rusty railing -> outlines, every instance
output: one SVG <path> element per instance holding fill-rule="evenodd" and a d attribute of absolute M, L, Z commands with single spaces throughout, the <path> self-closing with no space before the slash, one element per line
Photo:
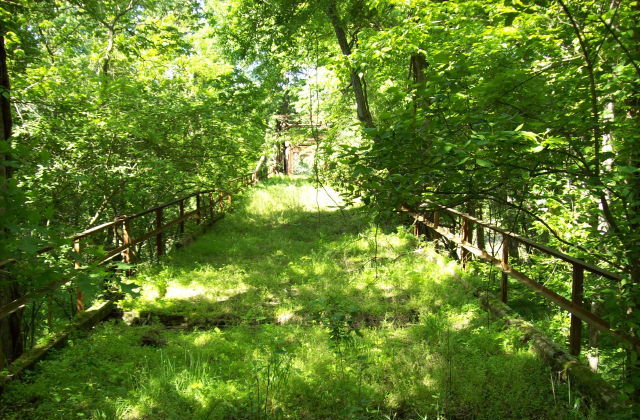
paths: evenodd
<path fill-rule="evenodd" d="M 416 211 L 405 206 L 400 209 L 412 216 L 418 224 L 422 224 L 438 235 L 459 246 L 461 263 L 465 266 L 469 258 L 469 254 L 473 254 L 479 259 L 489 263 L 501 270 L 501 300 L 506 303 L 508 299 L 508 276 L 513 277 L 543 297 L 571 314 L 569 341 L 569 350 L 571 354 L 578 355 L 581 349 L 582 333 L 582 321 L 597 329 L 610 334 L 629 345 L 637 351 L 640 351 L 640 339 L 612 327 L 610 323 L 584 307 L 584 275 L 586 271 L 611 280 L 620 281 L 621 276 L 526 238 L 457 210 L 433 203 L 427 202 Z M 568 299 L 521 272 L 514 269 L 509 263 L 509 248 L 519 244 L 533 248 L 547 255 L 570 264 L 572 268 L 572 278 L 571 299 Z M 486 229 L 502 236 L 502 252 L 500 260 L 470 242 L 470 233 L 474 223 L 481 229 Z M 442 213 L 446 213 L 455 220 L 459 219 L 460 233 L 457 235 L 448 228 L 441 226 L 440 219 Z M 432 213 L 432 218 L 427 217 L 426 213 Z"/>
<path fill-rule="evenodd" d="M 259 165 L 254 171 L 228 181 L 226 188 L 232 188 L 232 191 L 211 189 L 198 191 L 172 201 L 150 208 L 129 216 L 125 215 L 116 217 L 113 221 L 101 224 L 90 228 L 69 238 L 72 245 L 74 265 L 76 269 L 81 269 L 80 255 L 83 250 L 85 242 L 89 239 L 107 230 L 115 234 L 115 248 L 111 249 L 92 263 L 102 265 L 120 255 L 123 262 L 129 264 L 134 262 L 135 246 L 155 238 L 155 251 L 157 256 L 162 256 L 165 252 L 165 247 L 167 239 L 165 233 L 171 227 L 178 226 L 178 234 L 185 234 L 185 222 L 193 217 L 198 225 L 206 218 L 214 221 L 216 213 L 221 214 L 218 210 L 223 210 L 225 206 L 231 204 L 232 195 L 239 191 L 243 186 L 254 185 L 258 180 Z M 0 320 L 19 310 L 36 298 L 50 293 L 73 280 L 73 276 L 66 276 L 52 282 L 41 288 L 31 291 L 0 307 Z M 131 225 L 133 221 L 154 214 L 153 230 L 135 236 L 132 231 Z M 177 218 L 168 222 L 165 221 L 166 210 L 177 205 Z M 76 298 L 76 307 L 78 311 L 84 310 L 83 291 L 78 289 Z M 9 271 L 9 267 L 17 263 L 17 259 L 8 259 L 0 262 L 0 270 Z M 39 249 L 35 254 L 40 255 L 56 250 L 57 246 L 46 246 Z M 193 210 L 187 211 L 189 204 L 193 206 Z M 131 275 L 131 270 L 127 270 L 127 275 Z M 232 184 L 238 188 L 233 189 Z M 194 199 L 195 203 L 189 203 Z"/>

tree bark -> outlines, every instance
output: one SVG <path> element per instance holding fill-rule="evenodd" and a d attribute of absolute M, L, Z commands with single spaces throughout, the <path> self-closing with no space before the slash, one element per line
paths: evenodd
<path fill-rule="evenodd" d="M 424 90 L 427 86 L 427 81 L 425 71 L 428 66 L 428 63 L 424 55 L 420 53 L 415 53 L 411 55 L 410 62 L 411 79 L 417 92 L 414 95 L 414 108 L 417 113 L 417 109 L 424 109 L 428 106 L 428 102 L 421 95 L 421 90 Z"/>
<path fill-rule="evenodd" d="M 24 348 L 21 331 L 22 327 L 21 310 L 0 320 L 0 371 L 23 353 Z M 0 34 L 0 141 L 9 145 L 12 126 L 11 112 L 9 98 L 10 87 L 6 59 L 6 52 L 4 40 L 4 34 Z M 0 219 L 4 219 L 4 214 L 8 211 L 6 207 L 7 179 L 11 177 L 11 169 L 6 165 L 9 155 L 3 153 L 0 157 L 0 192 L 3 196 L 0 202 Z M 4 274 L 0 274 L 0 306 L 10 302 L 20 297 L 18 285 L 13 280 Z M 8 234 L 5 226 L 0 226 L 0 237 L 5 241 Z"/>
<path fill-rule="evenodd" d="M 626 254 L 628 261 L 632 282 L 637 285 L 640 281 L 640 173 L 636 172 L 629 175 L 626 181 L 630 192 L 628 200 L 629 237 L 625 244 L 627 250 Z M 631 86 L 632 94 L 627 104 L 629 122 L 634 129 L 630 131 L 629 138 L 625 139 L 626 148 L 629 152 L 629 166 L 640 170 L 640 151 L 638 145 L 640 138 L 640 103 L 640 81 L 636 80 Z M 628 354 L 628 366 L 627 373 L 628 379 L 635 388 L 634 397 L 636 401 L 640 401 L 640 385 L 637 378 L 640 373 L 640 362 L 638 353 L 634 355 L 632 349 Z M 640 4 L 636 3 L 632 7 L 634 19 L 634 33 L 632 39 L 635 41 L 631 50 L 629 59 L 636 62 L 640 62 L 640 20 L 637 15 L 640 11 Z M 628 311 L 630 316 L 637 320 L 640 315 L 640 297 L 637 293 L 632 296 L 632 301 Z M 633 329 L 632 333 L 636 336 L 640 335 L 639 329 Z"/>
<path fill-rule="evenodd" d="M 114 47 L 115 29 L 112 27 L 108 27 L 108 34 L 107 45 L 105 51 L 101 68 L 102 75 L 106 77 L 109 73 L 111 60 L 111 57 Z"/>
<path fill-rule="evenodd" d="M 371 115 L 364 85 L 364 78 L 359 75 L 356 68 L 351 68 L 351 84 L 356 99 L 357 117 L 365 126 L 370 128 L 374 127 L 373 119 Z M 332 25 L 342 52 L 344 56 L 350 56 L 352 51 L 347 38 L 346 33 L 337 11 L 335 2 L 331 2 L 325 12 L 329 19 Z"/>
<path fill-rule="evenodd" d="M 629 176 L 627 182 L 630 186 L 631 196 L 629 200 L 630 204 L 630 212 L 631 225 L 630 229 L 631 235 L 635 236 L 630 241 L 632 246 L 629 249 L 628 256 L 631 267 L 631 274 L 632 278 L 635 283 L 640 283 L 640 247 L 638 243 L 640 232 L 640 173 L 636 172 Z M 630 152 L 629 161 L 629 166 L 640 169 L 640 149 L 637 144 L 640 139 L 640 81 L 636 80 L 632 87 L 632 96 L 629 102 L 629 118 L 635 129 L 631 138 L 627 139 L 628 146 L 627 147 Z M 640 20 L 638 16 L 640 13 L 640 4 L 636 3 L 633 7 L 635 14 L 634 25 L 635 29 L 633 38 L 634 42 L 634 47 L 631 51 L 633 60 L 640 61 Z"/>

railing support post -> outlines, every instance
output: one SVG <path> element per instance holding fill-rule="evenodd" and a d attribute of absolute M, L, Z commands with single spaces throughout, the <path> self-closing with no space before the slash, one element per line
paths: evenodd
<path fill-rule="evenodd" d="M 130 223 L 129 219 L 125 217 L 122 221 L 122 237 L 123 245 L 126 245 L 127 247 L 122 253 L 123 258 L 123 262 L 127 264 L 132 264 L 134 259 L 133 240 L 130 233 Z M 125 273 L 127 277 L 132 276 L 134 271 L 128 268 Z"/>
<path fill-rule="evenodd" d="M 180 219 L 184 218 L 184 209 L 185 211 L 184 199 L 179 202 L 179 215 Z M 184 220 L 182 220 L 179 224 L 179 233 L 180 235 L 184 234 L 185 228 Z"/>
<path fill-rule="evenodd" d="M 464 243 L 469 241 L 469 236 L 470 224 L 468 219 L 464 218 L 463 217 L 461 227 L 461 239 Z M 462 245 L 460 248 L 460 256 L 463 269 L 466 269 L 469 258 L 469 253 Z"/>
<path fill-rule="evenodd" d="M 584 280 L 584 269 L 581 265 L 573 264 L 572 293 L 572 303 L 575 305 L 582 306 L 584 288 L 583 284 Z M 575 356 L 580 355 L 582 332 L 582 322 L 580 318 L 571 313 L 570 339 L 569 348 L 571 354 Z"/>
<path fill-rule="evenodd" d="M 503 236 L 502 251 L 502 255 L 501 262 L 503 271 L 504 270 L 508 269 L 509 254 L 510 240 L 508 236 Z M 508 274 L 504 271 L 501 274 L 501 300 L 503 303 L 507 303 L 508 297 Z"/>
<path fill-rule="evenodd" d="M 163 233 L 159 232 L 156 236 L 156 246 L 157 256 L 159 257 L 164 254 L 164 250 Z M 156 210 L 155 226 L 157 230 L 162 229 L 163 219 L 163 210 L 164 209 L 160 208 Z"/>
<path fill-rule="evenodd" d="M 84 293 L 78 285 L 76 288 L 76 308 L 78 313 L 84 311 L 85 307 L 83 299 L 84 299 Z M 77 271 L 81 266 L 79 259 L 81 251 L 81 246 L 80 239 L 74 239 L 73 250 L 77 255 L 74 263 L 74 267 Z"/>

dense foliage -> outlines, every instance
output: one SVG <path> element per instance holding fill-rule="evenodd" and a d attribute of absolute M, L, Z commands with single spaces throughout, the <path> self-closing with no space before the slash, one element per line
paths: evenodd
<path fill-rule="evenodd" d="M 305 105 L 298 108 L 331 127 L 319 137 L 325 168 L 320 175 L 340 186 L 351 199 L 359 198 L 384 217 L 403 204 L 415 205 L 428 200 L 454 206 L 581 257 L 625 273 L 622 283 L 596 278 L 589 280 L 586 302 L 601 306 L 616 327 L 634 334 L 639 324 L 640 250 L 640 188 L 638 102 L 640 49 L 638 2 L 598 1 L 468 1 L 452 2 L 371 0 L 337 1 L 288 1 L 238 2 L 228 29 L 238 40 L 233 51 L 248 61 L 279 68 L 284 74 L 300 68 L 309 76 L 294 90 Z M 638 357 L 630 351 L 624 369 L 631 373 Z M 639 376 L 630 374 L 628 380 L 636 382 Z"/>
<path fill-rule="evenodd" d="M 13 129 L 0 145 L 12 178 L 2 181 L 0 261 L 18 256 L 21 264 L 4 277 L 0 286 L 0 305 L 46 285 L 73 266 L 66 258 L 52 257 L 33 258 L 35 251 L 46 243 L 65 243 L 64 237 L 124 214 L 131 214 L 196 190 L 223 186 L 225 182 L 251 170 L 260 156 L 266 125 L 277 97 L 220 54 L 220 42 L 208 18 L 215 18 L 215 9 L 205 10 L 198 2 L 127 0 L 97 1 L 2 2 L 1 22 L 10 87 L 3 95 L 10 105 L 2 114 L 13 118 Z M 50 296 L 67 316 L 72 315 L 67 292 Z M 38 327 L 33 319 L 44 310 L 41 301 L 28 311 L 31 315 L 15 322 Z M 103 245 L 108 246 L 114 239 L 108 236 Z M 49 272 L 57 265 L 57 273 Z"/>
<path fill-rule="evenodd" d="M 62 1 L 43 4 L 36 2 L 16 9 L 19 26 L 7 34 L 14 110 L 13 156 L 18 166 L 14 176 L 28 197 L 46 217 L 44 223 L 82 228 L 172 196 L 245 173 L 258 158 L 269 109 L 266 92 L 249 79 L 244 72 L 220 56 L 211 26 L 206 24 L 203 11 L 190 2 L 112 1 L 108 2 Z"/>
<path fill-rule="evenodd" d="M 640 324 L 640 29 L 639 1 L 603 0 L 469 0 L 444 2 L 424 0 L 238 0 L 199 2 L 164 0 L 57 0 L 48 2 L 2 3 L 2 29 L 8 52 L 14 125 L 9 167 L 15 167 L 13 180 L 7 182 L 2 227 L 14 241 L 3 241 L 1 256 L 32 252 L 53 226 L 76 230 L 205 184 L 215 185 L 247 170 L 269 143 L 281 143 L 284 134 L 267 125 L 274 114 L 309 123 L 310 129 L 297 134 L 301 142 L 311 136 L 319 143 L 318 181 L 332 183 L 351 201 L 360 200 L 381 218 L 390 217 L 400 205 L 414 206 L 429 200 L 456 207 L 624 275 L 623 281 L 587 278 L 586 303 L 603 312 L 615 328 L 637 337 Z M 637 352 L 616 352 L 620 388 L 640 395 Z M 567 294 L 571 286 L 566 266 L 555 277 L 542 271 L 537 276 Z"/>
<path fill-rule="evenodd" d="M 41 362 L 31 381 L 12 382 L 0 398 L 0 417 L 7 420 L 88 418 L 95 419 L 354 419 L 526 419 L 573 420 L 602 418 L 600 411 L 587 408 L 575 385 L 564 382 L 523 344 L 521 336 L 492 321 L 473 296 L 451 278 L 458 265 L 428 246 L 415 253 L 417 238 L 402 225 L 397 232 L 378 232 L 369 213 L 355 207 L 340 213 L 325 190 L 318 191 L 307 181 L 275 178 L 252 190 L 244 205 L 189 247 L 174 253 L 158 265 L 141 270 L 142 296 L 124 303 L 131 325 L 112 321 L 101 324 L 85 339 L 76 339 L 54 359 Z"/>

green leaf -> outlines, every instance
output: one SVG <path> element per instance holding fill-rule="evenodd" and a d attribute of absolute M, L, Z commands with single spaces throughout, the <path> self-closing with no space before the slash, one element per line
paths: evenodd
<path fill-rule="evenodd" d="M 123 262 L 117 262 L 115 263 L 114 264 L 115 268 L 119 270 L 127 270 L 132 269 L 136 266 L 135 265 Z"/>
<path fill-rule="evenodd" d="M 123 293 L 129 295 L 134 298 L 140 296 L 140 285 L 139 285 L 135 283 L 121 283 L 120 287 Z"/>

